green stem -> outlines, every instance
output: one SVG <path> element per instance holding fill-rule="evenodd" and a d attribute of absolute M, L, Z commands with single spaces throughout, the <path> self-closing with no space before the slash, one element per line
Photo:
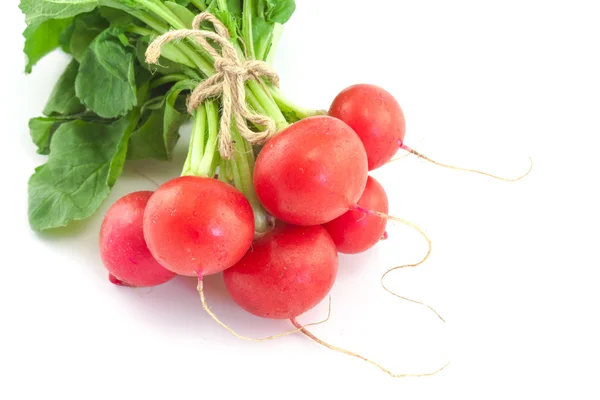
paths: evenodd
<path fill-rule="evenodd" d="M 242 23 L 243 31 L 242 33 L 247 53 L 247 57 L 251 59 L 255 59 L 255 55 L 253 38 L 252 23 L 252 19 L 253 11 L 252 7 L 253 3 L 253 0 L 243 0 L 243 17 Z"/>
<path fill-rule="evenodd" d="M 225 183 L 231 184 L 233 179 L 231 175 L 230 167 L 230 163 L 226 159 L 222 158 L 219 157 L 219 174 L 218 179 Z"/>
<path fill-rule="evenodd" d="M 265 85 L 262 80 L 259 82 L 255 80 L 249 80 L 247 83 L 246 92 L 251 91 L 253 92 L 254 96 L 249 99 L 252 101 L 256 101 L 256 103 L 251 103 L 251 106 L 258 110 L 259 109 L 264 110 L 264 114 L 274 119 L 278 131 L 285 129 L 289 125 L 275 102 L 271 96 L 268 89 Z M 232 42 L 236 50 L 241 61 L 245 61 L 245 58 L 241 48 L 237 42 Z"/>
<path fill-rule="evenodd" d="M 285 129 L 288 125 L 285 117 L 272 97 L 265 90 L 262 85 L 255 81 L 248 81 L 247 86 L 247 92 L 252 94 L 249 98 L 250 103 L 253 108 L 265 115 L 267 115 L 274 119 L 278 130 Z M 198 54 L 183 43 L 174 43 L 176 47 L 180 50 L 194 62 L 205 76 L 210 77 L 214 72 L 214 67 Z M 142 21 L 160 33 L 166 32 L 168 28 L 161 24 L 146 13 L 140 13 L 139 17 Z M 239 45 L 235 45 L 241 58 L 243 57 Z"/>
<path fill-rule="evenodd" d="M 137 0 L 138 3 L 142 5 L 148 10 L 152 12 L 161 18 L 175 29 L 188 29 L 179 18 L 167 7 L 161 2 L 157 0 Z"/>
<path fill-rule="evenodd" d="M 249 80 L 247 83 L 248 89 L 252 91 L 256 98 L 256 99 L 265 111 L 267 116 L 270 116 L 275 122 L 278 131 L 285 129 L 289 125 L 287 121 L 279 108 L 273 99 L 266 93 L 264 88 L 255 80 Z"/>
<path fill-rule="evenodd" d="M 214 176 L 216 167 L 217 143 L 220 122 L 218 109 L 214 102 L 210 101 L 206 101 L 206 110 L 208 125 L 208 137 L 205 149 L 205 151 L 199 166 L 199 172 L 205 176 Z"/>
<path fill-rule="evenodd" d="M 244 186 L 242 182 L 242 180 L 238 164 L 231 160 L 230 159 L 229 168 L 229 169 L 232 175 L 233 185 L 239 190 L 243 193 L 245 194 L 243 190 Z"/>
<path fill-rule="evenodd" d="M 297 105 L 292 102 L 285 97 L 280 91 L 280 90 L 272 85 L 268 85 L 269 92 L 280 110 L 287 113 L 293 113 L 296 117 L 296 121 L 306 118 L 319 115 L 326 115 L 328 111 L 322 110 L 318 110 L 308 109 Z"/>
<path fill-rule="evenodd" d="M 253 210 L 255 222 L 255 231 L 261 233 L 265 232 L 268 227 L 268 215 L 260 202 L 254 189 L 253 180 L 254 154 L 250 145 L 240 134 L 236 128 L 232 127 L 231 133 L 234 144 L 235 152 L 233 156 L 229 161 L 233 172 L 234 180 L 234 186 L 243 193 L 251 205 Z"/>
<path fill-rule="evenodd" d="M 267 115 L 267 113 L 262 106 L 258 101 L 252 91 L 248 90 L 246 90 L 246 101 L 251 107 L 253 111 L 259 114 L 263 115 Z M 259 126 L 254 126 L 258 129 L 262 128 Z"/>
<path fill-rule="evenodd" d="M 150 86 L 151 88 L 155 88 L 167 83 L 175 82 L 188 79 L 187 75 L 181 74 L 168 74 L 170 75 L 165 75 L 151 82 Z"/>
<path fill-rule="evenodd" d="M 244 145 L 244 154 L 247 154 L 246 159 L 248 163 L 249 170 L 253 172 L 255 164 L 254 150 L 253 149 L 251 145 L 247 140 L 243 140 L 242 142 Z"/>
<path fill-rule="evenodd" d="M 193 42 L 188 41 L 188 43 L 174 41 L 170 44 L 179 49 L 183 53 L 191 60 L 206 77 L 213 75 L 215 71 L 212 62 L 207 61 L 203 56 L 190 47 L 190 45 L 198 47 L 198 45 L 194 45 Z M 159 34 L 163 34 L 169 31 L 169 27 L 163 24 L 147 13 L 142 11 L 137 11 L 134 16 L 153 29 Z M 177 26 L 181 26 L 185 27 L 181 21 L 176 18 L 179 22 Z M 164 11 L 158 15 L 166 21 L 167 21 L 163 15 Z M 139 0 L 145 4 L 150 0 Z M 170 10 L 166 7 L 167 11 L 172 14 Z M 157 8 L 153 2 L 154 8 Z"/>
<path fill-rule="evenodd" d="M 228 11 L 228 8 L 226 0 L 217 0 L 217 4 L 219 9 L 223 11 Z"/>
<path fill-rule="evenodd" d="M 161 56 L 166 58 L 176 63 L 185 65 L 191 68 L 197 67 L 197 64 L 184 52 L 185 48 L 181 44 L 171 43 L 168 53 L 164 47 Z M 150 40 L 154 40 L 154 38 L 160 34 L 162 28 L 167 29 L 156 21 L 150 18 L 147 20 L 145 15 L 139 15 L 138 18 L 143 22 L 157 30 L 156 31 L 140 27 L 134 24 L 127 25 L 126 31 L 143 36 L 148 36 Z"/>
<path fill-rule="evenodd" d="M 159 0 L 149 0 L 153 2 L 151 10 L 162 17 L 166 21 L 175 29 L 188 29 L 188 27 L 179 19 L 177 15 L 173 12 Z M 212 59 L 206 50 L 201 46 L 192 38 L 186 38 L 187 42 L 196 50 L 198 51 L 203 62 L 203 67 L 201 68 L 207 77 L 211 76 L 215 71 L 213 66 Z M 225 11 L 227 8 L 226 3 L 224 3 Z M 140 0 L 143 1 L 149 1 L 147 0 Z"/>
<path fill-rule="evenodd" d="M 265 39 L 258 42 L 254 50 L 255 58 L 259 60 L 265 60 L 266 56 L 266 52 L 268 45 L 272 39 L 272 31 L 270 28 L 267 35 Z M 256 14 L 259 19 L 266 20 L 265 12 L 266 6 L 263 0 L 256 1 L 256 11 L 255 16 Z"/>
<path fill-rule="evenodd" d="M 191 134 L 187 157 L 183 168 L 182 175 L 207 176 L 199 174 L 199 166 L 203 157 L 205 149 L 205 143 L 207 127 L 207 119 L 206 108 L 204 104 L 201 104 L 196 110 L 194 116 L 194 122 Z"/>
<path fill-rule="evenodd" d="M 207 7 L 203 0 L 191 0 L 191 3 L 197 8 L 201 11 L 205 11 Z"/>
<path fill-rule="evenodd" d="M 156 33 L 152 30 L 145 28 L 139 26 L 134 24 L 131 24 L 126 27 L 126 31 L 129 32 L 137 34 L 141 36 L 151 36 L 155 34 Z"/>
<path fill-rule="evenodd" d="M 271 46 L 265 60 L 269 65 L 273 64 L 275 52 L 281 38 L 283 31 L 283 25 L 276 22 L 272 33 Z"/>

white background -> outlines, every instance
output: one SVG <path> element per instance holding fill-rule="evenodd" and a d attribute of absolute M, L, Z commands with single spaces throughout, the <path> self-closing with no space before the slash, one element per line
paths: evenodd
<path fill-rule="evenodd" d="M 300 104 L 325 109 L 338 91 L 355 82 L 382 84 L 399 99 L 407 118 L 406 143 L 437 159 L 512 177 L 527 169 L 529 154 L 535 162 L 531 175 L 519 183 L 505 183 L 480 176 L 442 169 L 410 156 L 372 173 L 387 189 L 393 214 L 419 223 L 432 237 L 435 251 L 423 268 L 395 272 L 389 279 L 390 287 L 434 306 L 447 319 L 445 325 L 424 308 L 398 300 L 380 289 L 379 276 L 390 266 L 418 260 L 427 248 L 419 235 L 402 225 L 389 225 L 390 239 L 363 255 L 340 257 L 340 272 L 332 293 L 332 320 L 312 329 L 319 337 L 363 354 L 398 372 L 427 372 L 451 361 L 445 371 L 433 377 L 393 379 L 364 362 L 324 349 L 299 334 L 264 343 L 241 342 L 219 327 L 202 310 L 192 280 L 178 279 L 156 289 L 135 290 L 110 285 L 98 255 L 97 238 L 101 217 L 111 203 L 127 192 L 155 187 L 135 172 L 136 168 L 160 183 L 178 174 L 185 154 L 185 136 L 173 164 L 147 163 L 128 166 L 113 193 L 94 218 L 62 232 L 42 235 L 31 232 L 27 220 L 27 178 L 44 159 L 36 154 L 27 132 L 28 118 L 39 115 L 55 81 L 68 59 L 56 52 L 38 64 L 31 75 L 25 76 L 21 32 L 25 25 L 15 0 L 1 2 L 2 72 L 2 248 L 0 356 L 0 399 L 96 399 L 345 398 L 350 394 L 379 398 L 442 399 L 542 398 L 550 395 L 575 399 L 598 399 L 599 327 L 598 191 L 600 116 L 599 12 L 595 1 L 402 1 L 298 0 L 297 12 L 286 29 L 276 63 L 286 93 Z M 241 334 L 258 337 L 290 329 L 288 322 L 257 319 L 238 308 L 226 294 L 219 276 L 207 279 L 207 296 L 213 310 Z M 299 320 L 308 322 L 326 315 L 326 301 Z"/>

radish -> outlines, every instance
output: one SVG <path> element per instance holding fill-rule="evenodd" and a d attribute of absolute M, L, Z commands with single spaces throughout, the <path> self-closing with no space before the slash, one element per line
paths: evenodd
<path fill-rule="evenodd" d="M 217 149 L 219 126 L 219 113 L 217 105 L 212 101 L 207 101 L 198 107 L 194 114 L 195 119 L 191 135 L 188 153 L 181 176 L 169 181 L 158 188 L 149 201 L 144 217 L 144 235 L 149 248 L 154 257 L 166 268 L 180 275 L 200 277 L 220 272 L 239 261 L 249 248 L 253 239 L 256 225 L 253 207 L 247 198 L 252 198 L 253 191 L 246 190 L 244 193 L 236 188 L 252 188 L 249 158 L 254 156 L 236 147 L 236 152 L 230 160 L 221 160 Z M 236 172 L 238 179 L 234 188 L 230 183 L 214 179 L 219 161 L 223 162 Z M 237 141 L 236 146 L 243 146 L 243 139 Z M 258 217 L 260 205 L 254 209 Z"/>
<path fill-rule="evenodd" d="M 125 282 L 121 281 L 113 275 L 109 273 L 109 281 L 115 285 L 120 286 L 125 286 L 129 287 L 130 285 Z"/>
<path fill-rule="evenodd" d="M 349 254 L 354 254 L 366 251 L 373 246 L 387 234 L 385 232 L 387 220 L 376 215 L 366 214 L 362 211 L 356 210 L 350 210 L 341 216 L 323 225 L 334 241 L 338 252 Z M 388 214 L 388 200 L 384 189 L 379 182 L 372 177 L 369 177 L 364 191 L 357 204 L 360 207 Z"/>
<path fill-rule="evenodd" d="M 254 170 L 254 185 L 257 196 L 267 211 L 277 218 L 295 225 L 316 225 L 328 222 L 340 216 L 355 206 L 365 188 L 368 176 L 367 157 L 364 147 L 354 131 L 346 124 L 340 120 L 329 116 L 317 116 L 304 119 L 291 125 L 266 143 L 257 158 Z"/>
<path fill-rule="evenodd" d="M 145 238 L 151 253 L 166 268 L 178 274 L 187 276 L 208 275 L 220 272 L 239 261 L 250 247 L 254 233 L 254 217 L 252 207 L 243 194 L 230 185 L 211 178 L 196 176 L 182 176 L 166 183 L 159 187 L 149 201 L 145 212 L 143 228 Z"/>
<path fill-rule="evenodd" d="M 264 318 L 283 319 L 293 318 L 311 309 L 325 297 L 332 287 L 338 271 L 338 260 L 335 244 L 325 229 L 320 226 L 296 226 L 280 223 L 272 230 L 254 242 L 252 248 L 237 264 L 222 272 L 227 290 L 237 304 L 250 313 Z"/>
<path fill-rule="evenodd" d="M 109 272 L 109 279 L 112 283 L 124 286 L 146 287 L 160 285 L 172 279 L 176 274 L 164 268 L 151 254 L 144 239 L 143 226 L 144 211 L 153 192 L 149 191 L 137 191 L 129 194 L 116 201 L 108 210 L 101 224 L 99 244 L 101 258 L 105 267 Z"/>
<path fill-rule="evenodd" d="M 362 84 L 356 84 L 345 89 L 337 95 L 330 107 L 329 115 L 345 122 L 353 129 L 360 138 L 366 150 L 369 170 L 373 170 L 385 164 L 392 158 L 404 141 L 405 133 L 405 117 L 399 104 L 390 93 L 374 85 Z"/>
<path fill-rule="evenodd" d="M 501 180 L 513 182 L 521 179 L 528 175 L 533 165 L 531 157 L 529 171 L 516 178 L 504 178 L 486 172 L 444 164 L 436 161 L 411 148 L 404 143 L 406 125 L 403 111 L 399 103 L 389 92 L 378 86 L 369 84 L 357 84 L 348 87 L 340 92 L 335 98 L 330 107 L 328 114 L 345 122 L 353 129 L 360 138 L 366 150 L 368 158 L 369 170 L 373 170 L 389 162 L 400 148 L 418 157 L 437 165 L 447 168 L 475 173 Z"/>
<path fill-rule="evenodd" d="M 235 265 L 223 272 L 226 288 L 236 303 L 249 312 L 260 317 L 276 319 L 289 319 L 296 329 L 291 331 L 261 339 L 254 339 L 241 336 L 219 320 L 208 309 L 203 298 L 201 280 L 199 284 L 199 291 L 205 308 L 214 319 L 238 338 L 256 341 L 268 340 L 299 331 L 312 340 L 332 350 L 361 359 L 375 366 L 392 377 L 425 376 L 436 374 L 445 368 L 448 364 L 433 372 L 418 374 L 395 374 L 381 365 L 357 353 L 330 344 L 314 336 L 307 328 L 310 324 L 303 325 L 298 322 L 296 317 L 311 309 L 323 299 L 331 289 L 337 274 L 338 262 L 335 245 L 325 229 L 320 226 L 297 226 L 281 223 L 255 242 L 252 249 Z"/>

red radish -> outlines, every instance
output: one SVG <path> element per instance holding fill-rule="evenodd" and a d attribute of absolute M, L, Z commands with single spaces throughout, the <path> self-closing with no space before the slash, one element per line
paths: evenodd
<path fill-rule="evenodd" d="M 125 282 L 121 281 L 113 275 L 111 274 L 109 274 L 109 281 L 115 285 L 120 286 L 131 286 Z"/>
<path fill-rule="evenodd" d="M 208 275 L 220 272 L 239 261 L 250 247 L 254 233 L 254 218 L 252 208 L 244 195 L 232 186 L 214 179 L 195 176 L 181 176 L 160 186 L 149 200 L 144 217 L 144 235 L 149 248 L 154 257 L 168 269 L 178 274 L 187 276 Z"/>
<path fill-rule="evenodd" d="M 335 243 L 338 251 L 342 253 L 353 254 L 359 253 L 367 250 L 376 244 L 385 234 L 386 224 L 387 220 L 376 215 L 366 214 L 362 211 L 356 210 L 350 210 L 341 216 L 323 225 L 328 231 Z M 357 204 L 361 207 L 365 209 L 377 211 L 386 214 L 388 213 L 388 200 L 384 188 L 373 178 L 369 176 L 365 190 L 362 195 Z"/>
<path fill-rule="evenodd" d="M 279 319 L 293 318 L 309 310 L 319 303 L 329 292 L 337 275 L 338 259 L 335 245 L 326 230 L 319 225 L 306 227 L 280 224 L 255 242 L 252 248 L 237 264 L 223 272 L 226 288 L 236 303 L 249 312 L 260 317 Z"/>
<path fill-rule="evenodd" d="M 145 287 L 163 284 L 177 275 L 164 268 L 151 254 L 144 239 L 143 226 L 144 211 L 153 192 L 149 191 L 137 191 L 129 194 L 121 198 L 112 205 L 107 212 L 101 225 L 99 242 L 101 258 L 106 268 L 109 272 L 109 280 L 113 283 L 125 286 Z"/>
<path fill-rule="evenodd" d="M 259 199 L 268 212 L 277 218 L 295 225 L 317 225 L 331 221 L 355 206 L 365 187 L 368 175 L 367 158 L 364 147 L 354 131 L 341 120 L 327 116 L 317 116 L 304 119 L 290 126 L 266 143 L 257 158 L 254 170 L 254 186 Z"/>
<path fill-rule="evenodd" d="M 404 143 L 406 125 L 403 112 L 398 102 L 389 92 L 378 86 L 369 84 L 356 84 L 345 89 L 338 94 L 332 103 L 328 114 L 345 122 L 356 132 L 365 147 L 368 158 L 369 170 L 373 170 L 389 162 L 400 148 L 418 157 L 440 166 L 451 169 L 475 173 L 504 181 L 512 182 L 517 181 L 528 175 L 534 165 L 530 157 L 530 169 L 518 178 L 506 178 L 478 170 L 454 166 L 438 162 L 424 155 L 408 146 Z"/>
<path fill-rule="evenodd" d="M 345 122 L 358 134 L 366 150 L 369 170 L 373 170 L 383 165 L 389 161 L 403 144 L 405 133 L 405 118 L 402 110 L 396 99 L 388 92 L 378 86 L 366 84 L 358 84 L 346 88 L 335 97 L 328 114 Z"/>

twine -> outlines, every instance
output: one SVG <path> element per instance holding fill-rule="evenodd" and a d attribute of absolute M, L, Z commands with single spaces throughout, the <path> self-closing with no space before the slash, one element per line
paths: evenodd
<path fill-rule="evenodd" d="M 212 13 L 204 12 L 194 18 L 192 28 L 171 31 L 156 38 L 149 46 L 145 54 L 147 62 L 153 64 L 158 63 L 162 47 L 172 41 L 187 38 L 195 38 L 200 45 L 213 58 L 216 73 L 199 84 L 193 91 L 187 101 L 188 112 L 192 114 L 199 105 L 210 97 L 222 96 L 222 113 L 220 122 L 219 141 L 219 150 L 222 157 L 229 159 L 233 153 L 232 126 L 232 118 L 240 134 L 252 144 L 261 144 L 275 134 L 277 130 L 274 120 L 270 117 L 250 112 L 246 104 L 245 82 L 250 79 L 268 78 L 275 86 L 279 87 L 279 77 L 266 62 L 258 60 L 241 60 L 235 48 L 230 41 L 230 36 L 227 27 L 216 17 Z M 214 26 L 215 32 L 200 29 L 200 24 L 205 21 L 209 21 Z M 265 127 L 264 131 L 256 132 L 248 128 L 247 121 L 259 126 Z M 206 40 L 209 39 L 220 47 L 220 52 Z"/>

